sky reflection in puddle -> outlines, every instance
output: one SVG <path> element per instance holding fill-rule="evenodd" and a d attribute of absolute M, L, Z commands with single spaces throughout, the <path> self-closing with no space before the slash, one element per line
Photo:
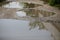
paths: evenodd
<path fill-rule="evenodd" d="M 29 21 L 16 20 L 10 19 L 0 19 L 0 25 L 1 23 L 0 28 L 1 31 L 0 31 L 2 34 L 0 36 L 1 37 L 6 40 L 8 39 L 8 40 L 12 39 L 10 40 L 21 40 L 19 39 L 24 40 L 28 40 L 26 39 L 31 40 L 52 40 L 51 33 L 49 31 L 45 30 L 38 30 L 38 28 L 37 28 L 30 30 L 29 29 Z"/>
<path fill-rule="evenodd" d="M 10 2 L 10 3 L 2 6 L 2 7 L 7 8 L 21 8 L 19 9 L 26 8 L 32 8 L 37 7 L 42 5 L 32 3 L 22 2 Z"/>
<path fill-rule="evenodd" d="M 23 11 L 18 11 L 16 12 L 17 16 L 23 17 L 23 16 L 30 16 L 34 18 L 36 18 L 36 20 L 32 22 L 33 21 L 13 20 L 13 19 L 0 19 L 0 23 L 1 25 L 0 25 L 0 29 L 2 32 L 1 33 L 2 33 L 1 37 L 8 39 L 7 38 L 11 38 L 12 39 L 13 38 L 13 40 L 19 39 L 18 40 L 22 39 L 22 40 L 52 40 L 52 38 L 51 38 L 51 33 L 48 31 L 47 30 L 44 30 L 44 27 L 43 26 L 45 26 L 43 25 L 44 24 L 37 19 L 39 17 L 39 14 L 40 12 L 38 10 L 28 10 L 26 11 L 26 10 L 23 10 Z M 34 5 L 34 4 L 31 5 L 31 4 L 26 3 L 24 4 L 24 3 L 22 3 L 21 4 L 17 2 L 14 2 L 4 5 L 5 8 L 19 8 L 19 9 L 23 9 L 23 8 L 34 8 L 35 6 L 39 6 L 39 5 Z M 38 30 L 40 26 L 41 30 Z M 30 27 L 30 30 L 29 30 Z M 26 5 L 28 5 L 26 6 Z M 34 13 L 36 13 L 34 14 Z M 37 25 L 39 25 L 37 26 Z M 29 26 L 30 25 L 30 26 Z M 33 29 L 32 29 L 33 28 Z M 32 30 L 31 29 L 32 29 Z"/>

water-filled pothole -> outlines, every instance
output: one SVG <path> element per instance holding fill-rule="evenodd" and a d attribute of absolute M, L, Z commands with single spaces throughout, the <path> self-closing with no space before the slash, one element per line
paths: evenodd
<path fill-rule="evenodd" d="M 56 13 L 45 11 L 44 10 L 37 10 L 32 8 L 38 7 L 38 6 L 43 6 L 41 4 L 39 5 L 40 4 L 28 3 L 28 2 L 10 2 L 9 4 L 3 5 L 4 8 L 17 8 L 22 11 L 22 12 L 20 12 L 21 13 L 17 12 L 18 16 L 20 15 L 21 16 L 21 14 L 23 14 L 24 15 L 24 13 L 22 13 L 23 11 L 25 11 L 25 14 L 29 16 L 32 16 L 32 17 L 38 17 L 39 16 L 39 14 L 42 14 L 44 17 L 49 17 L 49 16 L 52 16 L 55 15 Z M 28 8 L 27 10 L 23 8 Z M 31 8 L 30 10 L 29 8 Z M 23 10 L 21 10 L 22 8 Z M 19 13 L 19 14 L 18 14 Z"/>
<path fill-rule="evenodd" d="M 24 2 L 10 2 L 10 3 L 2 6 L 2 7 L 7 8 L 32 8 L 40 6 L 43 6 L 41 5 L 32 3 Z"/>
<path fill-rule="evenodd" d="M 25 12 L 26 16 L 35 17 L 40 17 L 40 14 L 44 15 L 42 16 L 44 17 L 48 17 L 56 15 L 56 13 L 47 11 L 35 9 L 33 9 L 27 8 L 29 9 L 24 9 L 17 11 L 19 12 L 20 11 Z M 22 12 L 21 14 L 23 14 Z"/>
<path fill-rule="evenodd" d="M 3 19 L 3 20 L 0 20 L 1 22 L 0 23 L 3 25 L 0 25 L 0 26 L 2 26 L 2 29 L 1 30 L 3 30 L 3 34 L 2 35 L 5 35 L 5 36 L 2 37 L 6 37 L 6 38 L 9 37 L 10 38 L 11 37 L 12 38 L 13 37 L 14 39 L 23 39 L 24 38 L 24 40 L 28 38 L 34 40 L 36 39 L 36 40 L 40 40 L 40 39 L 45 40 L 46 39 L 46 40 L 49 40 L 49 39 L 47 39 L 49 37 L 51 39 L 50 34 L 47 34 L 48 32 L 44 31 L 40 32 L 40 30 L 32 30 L 32 31 L 29 31 L 27 28 L 30 27 L 30 29 L 32 29 L 38 27 L 38 29 L 44 29 L 45 28 L 44 24 L 41 21 L 38 20 L 38 18 L 40 18 L 40 14 L 42 14 L 44 17 L 48 17 L 54 15 L 54 14 L 50 15 L 49 13 L 45 13 L 44 11 L 41 11 L 41 10 L 36 10 L 36 9 L 23 9 L 23 8 L 33 8 L 39 6 L 39 5 L 32 4 L 33 3 L 29 4 L 29 3 L 26 3 L 24 4 L 24 3 L 22 3 L 21 4 L 17 2 L 18 3 L 14 2 L 4 5 L 4 8 L 19 8 L 24 10 L 19 11 L 16 12 L 17 16 L 19 16 L 19 17 L 28 16 L 35 18 L 35 20 L 33 21 L 30 20 L 30 23 L 29 23 L 27 21 L 25 22 L 25 21 L 21 21 L 21 20 L 18 21 L 18 20 L 8 20 L 7 19 L 5 20 Z M 40 38 L 41 34 L 43 38 Z M 47 37 L 45 35 L 49 35 Z M 45 15 L 49 14 L 48 16 Z M 6 33 L 6 31 L 9 31 Z M 8 33 L 11 33 L 11 34 L 8 34 Z M 7 34 L 9 35 L 7 36 Z M 35 35 L 38 34 L 38 35 Z M 22 38 L 19 38 L 22 37 Z M 28 25 L 30 25 L 28 26 Z M 23 4 L 23 5 L 22 4 Z M 15 12 L 14 12 L 15 13 Z M 12 14 L 12 13 L 11 13 Z M 6 15 L 7 16 L 7 15 Z M 10 16 L 11 17 L 11 16 Z M 21 19 L 21 18 L 20 18 Z M 26 22 L 27 22 L 27 23 Z M 6 34 L 6 35 L 5 35 Z M 45 35 L 44 34 L 45 34 Z M 43 36 L 44 35 L 44 36 Z M 7 37 L 6 37 L 7 36 Z M 32 38 L 33 37 L 33 38 Z M 46 38 L 45 38 L 46 37 Z"/>
<path fill-rule="evenodd" d="M 51 32 L 50 32 L 47 30 L 38 30 L 38 28 L 32 29 L 34 30 L 29 30 L 29 21 L 16 20 L 10 19 L 0 19 L 0 24 L 1 22 L 0 27 L 0 33 L 1 31 L 0 40 L 2 38 L 4 40 L 11 40 L 9 39 L 14 40 L 22 40 L 20 39 L 24 40 L 28 39 L 29 40 L 36 40 L 34 39 L 38 40 L 42 40 L 40 39 L 45 40 L 52 40 L 53 38 L 51 36 Z"/>

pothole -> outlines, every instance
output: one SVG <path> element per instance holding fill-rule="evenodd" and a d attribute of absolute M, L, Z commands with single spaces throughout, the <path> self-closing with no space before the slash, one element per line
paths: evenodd
<path fill-rule="evenodd" d="M 22 12 L 23 10 L 26 14 L 26 16 L 35 17 L 39 17 L 40 15 L 40 14 L 44 16 L 42 17 L 50 17 L 56 15 L 56 13 L 47 11 L 35 9 L 28 9 L 30 8 L 21 10 Z"/>
<path fill-rule="evenodd" d="M 22 8 L 20 9 L 25 8 L 32 8 L 40 6 L 43 6 L 41 5 L 32 3 L 24 2 L 10 2 L 10 3 L 2 6 L 2 7 L 7 8 Z"/>

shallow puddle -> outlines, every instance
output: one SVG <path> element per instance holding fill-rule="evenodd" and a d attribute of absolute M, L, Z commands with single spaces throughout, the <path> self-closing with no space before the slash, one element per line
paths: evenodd
<path fill-rule="evenodd" d="M 29 3 L 28 2 L 11 2 L 8 4 L 2 6 L 4 8 L 16 8 L 16 9 L 19 9 L 19 11 L 25 11 L 27 15 L 34 15 L 34 16 L 39 16 L 39 14 L 42 14 L 44 17 L 49 17 L 55 15 L 56 13 L 43 10 L 33 9 L 40 6 L 44 6 L 40 4 L 40 5 L 39 4 Z M 20 15 L 21 13 L 19 14 Z M 17 11 L 18 12 L 18 11 Z M 23 13 L 22 14 L 23 14 Z"/>
<path fill-rule="evenodd" d="M 41 29 L 43 30 L 38 30 L 38 27 L 34 28 L 36 29 L 29 30 L 30 26 L 29 25 L 29 21 L 16 20 L 10 19 L 0 19 L 0 35 L 1 33 L 0 38 L 2 40 L 52 40 L 54 38 L 51 37 L 51 33 L 49 31 L 45 30 Z"/>
<path fill-rule="evenodd" d="M 41 5 L 32 3 L 22 2 L 10 2 L 10 3 L 2 6 L 2 7 L 7 8 L 32 8 L 40 6 L 43 6 Z"/>
<path fill-rule="evenodd" d="M 33 4 L 33 3 L 25 3 L 25 2 L 21 2 L 20 4 L 19 2 L 10 2 L 10 3 L 2 6 L 4 8 L 8 8 L 7 12 L 12 12 L 8 14 L 8 13 L 5 14 L 5 11 L 1 11 L 4 12 L 3 14 L 4 14 L 2 18 L 6 17 L 6 19 L 0 19 L 0 29 L 1 30 L 0 33 L 2 34 L 0 35 L 0 40 L 53 40 L 53 38 L 51 37 L 51 33 L 48 30 L 46 30 L 44 24 L 42 23 L 39 18 L 41 18 L 40 14 L 42 14 L 43 15 L 43 17 L 49 17 L 49 16 L 55 15 L 55 13 L 52 12 L 43 11 L 43 10 L 32 9 L 39 6 L 42 6 L 43 5 Z M 11 11 L 13 9 L 15 8 L 20 10 L 14 11 L 15 12 Z M 16 19 L 23 19 L 23 20 L 15 20 L 15 19 L 11 19 L 12 17 L 15 18 L 16 17 Z M 13 17 L 14 15 L 15 17 Z M 29 19 L 27 20 L 27 19 Z M 11 9 L 11 10 L 10 10 Z M 9 10 L 10 10 L 10 11 Z M 11 14 L 11 15 L 10 15 Z M 13 15 L 12 14 L 13 14 Z M 5 16 L 6 15 L 6 16 Z M 9 16 L 8 15 L 9 15 Z M 12 16 L 11 16 L 12 15 Z M 15 15 L 16 15 L 16 16 Z M 18 17 L 18 18 L 17 18 Z M 10 18 L 10 19 L 9 19 Z M 33 20 L 32 20 L 33 19 Z M 25 21 L 26 20 L 26 21 Z"/>

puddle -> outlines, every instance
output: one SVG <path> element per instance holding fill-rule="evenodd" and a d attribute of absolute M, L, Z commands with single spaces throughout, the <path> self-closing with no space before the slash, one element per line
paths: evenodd
<path fill-rule="evenodd" d="M 10 2 L 10 3 L 2 6 L 2 7 L 7 8 L 21 8 L 21 10 L 24 6 L 24 4 L 17 2 Z"/>
<path fill-rule="evenodd" d="M 26 39 L 31 40 L 52 40 L 54 38 L 51 37 L 51 33 L 49 31 L 45 30 L 38 30 L 38 27 L 34 29 L 30 30 L 29 29 L 29 21 L 16 20 L 10 19 L 0 19 L 0 31 L 1 29 L 0 33 L 0 35 L 1 33 L 0 38 L 4 38 L 1 40 L 28 40 Z"/>
<path fill-rule="evenodd" d="M 48 17 L 56 15 L 56 13 L 47 11 L 41 10 L 40 12 L 44 17 Z"/>
<path fill-rule="evenodd" d="M 27 15 L 34 15 L 34 16 L 38 16 L 39 15 L 39 13 L 42 14 L 44 17 L 49 17 L 55 15 L 56 13 L 53 12 L 48 12 L 49 11 L 39 10 L 38 9 L 36 10 L 36 9 L 32 9 L 43 5 L 39 5 L 39 4 L 34 4 L 34 3 L 27 3 L 27 2 L 10 2 L 9 4 L 3 5 L 2 7 L 4 7 L 4 8 L 17 8 L 17 9 L 20 9 L 21 11 L 25 11 Z M 27 8 L 27 10 L 23 8 Z M 29 8 L 31 8 L 29 9 Z M 21 13 L 19 15 L 20 15 Z M 22 9 L 22 10 L 21 9 Z M 23 13 L 22 14 L 23 14 Z"/>
<path fill-rule="evenodd" d="M 45 27 L 44 24 L 40 21 L 41 16 L 43 15 L 43 17 L 49 17 L 55 14 L 51 12 L 43 11 L 43 10 L 37 10 L 37 9 L 33 9 L 34 7 L 37 7 L 37 4 L 32 4 L 32 3 L 24 3 L 24 2 L 20 3 L 19 2 L 11 2 L 12 3 L 6 4 L 6 5 L 3 5 L 3 7 L 10 9 L 9 8 L 12 8 L 10 11 L 8 10 L 7 13 L 5 14 L 5 11 L 4 14 L 2 18 L 4 17 L 4 18 L 9 19 L 10 18 L 11 19 L 11 18 L 22 19 L 22 20 L 29 20 L 31 22 L 29 24 L 31 27 L 30 27 L 30 30 L 36 28 L 38 26 L 39 27 L 38 29 L 44 29 Z M 13 12 L 13 10 L 12 9 L 14 8 L 17 8 L 18 9 L 19 8 L 19 10 L 17 10 L 15 15 L 15 11 Z M 16 18 L 17 15 L 17 18 Z M 26 8 L 24 9 L 24 8 Z M 10 12 L 11 11 L 11 13 Z M 14 14 L 12 15 L 12 14 Z M 43 14 L 41 15 L 41 14 Z M 12 11 L 11 10 L 12 10 Z"/>
<path fill-rule="evenodd" d="M 39 19 L 40 15 L 40 14 L 44 16 L 42 17 L 50 17 L 56 15 L 56 13 L 47 11 L 35 9 L 25 8 L 27 9 L 18 10 L 18 12 L 21 11 L 25 12 L 26 16 L 34 17 L 38 17 Z M 22 14 L 23 14 L 23 13 L 22 12 Z"/>
<path fill-rule="evenodd" d="M 30 9 L 29 8 L 34 8 L 40 6 L 40 5 L 37 4 L 33 4 L 33 3 L 24 3 L 24 2 L 20 3 L 19 2 L 11 2 L 8 4 L 1 6 L 5 8 L 17 8 L 17 9 L 20 9 L 16 11 L 16 14 L 15 14 L 17 17 L 22 17 L 23 18 L 23 17 L 26 17 L 25 19 L 30 19 L 30 18 L 34 20 L 25 21 L 25 20 L 14 20 L 14 19 L 0 19 L 0 29 L 1 31 L 0 32 L 1 32 L 1 36 L 0 37 L 2 37 L 3 38 L 3 40 L 10 40 L 11 39 L 11 40 L 20 40 L 21 39 L 21 40 L 52 40 L 53 38 L 51 37 L 51 33 L 48 30 L 45 30 L 45 27 L 44 24 L 40 21 L 40 19 L 39 19 L 41 16 L 40 16 L 41 13 L 43 15 L 43 17 L 48 17 L 53 15 L 55 15 L 54 13 L 46 12 L 42 10 Z M 8 18 L 12 17 L 10 16 L 10 13 L 9 13 L 9 17 L 8 17 L 8 15 L 6 15 L 7 13 L 5 14 Z M 11 13 L 14 14 L 15 12 Z M 27 8 L 27 9 L 24 9 L 24 8 Z M 27 18 L 27 17 L 29 17 Z M 10 10 L 11 11 L 11 10 Z M 9 12 L 9 11 L 8 11 Z M 4 17 L 4 16 L 3 17 Z M 20 19 L 21 19 L 21 18 Z"/>
<path fill-rule="evenodd" d="M 7 8 L 22 8 L 20 9 L 25 8 L 32 8 L 37 7 L 42 5 L 32 3 L 22 2 L 10 2 L 10 3 L 2 6 L 2 7 Z"/>

